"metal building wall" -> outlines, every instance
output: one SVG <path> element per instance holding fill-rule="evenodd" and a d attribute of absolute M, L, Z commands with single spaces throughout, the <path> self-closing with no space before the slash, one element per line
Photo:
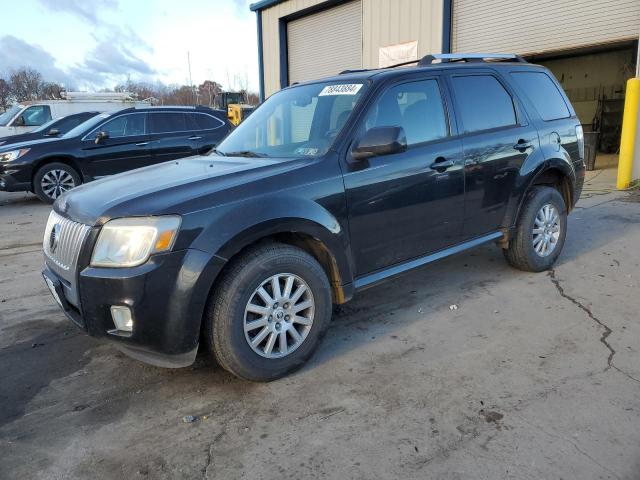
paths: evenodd
<path fill-rule="evenodd" d="M 378 64 L 378 47 L 413 41 L 418 41 L 418 56 L 440 52 L 442 48 L 443 0 L 362 0 L 362 68 L 376 68 Z M 280 32 L 279 23 L 281 18 L 322 3 L 325 0 L 288 0 L 262 10 L 263 61 L 265 97 L 280 89 Z"/>
<path fill-rule="evenodd" d="M 363 0 L 363 68 L 377 68 L 379 47 L 414 41 L 418 41 L 418 57 L 431 53 L 440 53 L 442 48 L 443 6 L 443 0 Z"/>
<path fill-rule="evenodd" d="M 482 0 L 453 0 L 452 51 L 467 51 L 514 52 L 525 55 L 546 52 L 568 50 L 574 48 L 608 43 L 637 38 L 640 30 L 640 0 Z"/>

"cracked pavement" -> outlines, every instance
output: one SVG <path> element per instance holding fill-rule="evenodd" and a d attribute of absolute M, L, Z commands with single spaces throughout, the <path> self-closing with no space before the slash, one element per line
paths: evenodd
<path fill-rule="evenodd" d="M 63 479 L 231 479 L 314 478 L 359 479 L 640 479 L 640 324 L 637 317 L 640 304 L 640 195 L 612 192 L 583 199 L 570 217 L 566 247 L 553 271 L 534 275 L 509 269 L 496 246 L 489 246 L 436 263 L 367 291 L 337 311 L 326 338 L 310 363 L 294 375 L 269 384 L 253 384 L 238 380 L 216 367 L 204 353 L 191 368 L 168 370 L 147 366 L 128 358 L 109 345 L 84 336 L 57 310 L 40 277 L 40 240 L 49 209 L 29 195 L 0 194 L 0 478 Z M 184 423 L 185 415 L 197 415 L 197 421 Z"/>

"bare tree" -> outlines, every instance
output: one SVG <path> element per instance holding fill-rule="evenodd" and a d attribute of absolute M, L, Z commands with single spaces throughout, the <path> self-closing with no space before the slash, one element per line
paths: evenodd
<path fill-rule="evenodd" d="M 12 72 L 9 77 L 9 84 L 13 95 L 18 102 L 22 101 L 37 100 L 41 95 L 43 83 L 42 76 L 39 72 L 33 69 L 24 67 Z"/>
<path fill-rule="evenodd" d="M 0 111 L 6 111 L 10 105 L 11 101 L 12 95 L 9 83 L 4 79 L 0 77 Z"/>

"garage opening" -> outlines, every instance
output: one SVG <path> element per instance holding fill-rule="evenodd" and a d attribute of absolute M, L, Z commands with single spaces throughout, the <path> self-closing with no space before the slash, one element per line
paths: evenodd
<path fill-rule="evenodd" d="M 617 154 L 619 150 L 625 95 L 625 86 L 628 79 L 635 76 L 638 42 L 627 42 L 621 44 L 548 55 L 527 56 L 528 60 L 545 66 L 551 70 L 560 82 L 573 105 L 586 133 L 585 138 L 587 146 L 586 159 L 590 170 L 617 166 Z"/>
<path fill-rule="evenodd" d="M 290 84 L 316 79 L 348 69 L 357 69 L 362 67 L 362 8 L 360 0 L 356 0 L 293 20 L 287 23 L 288 78 Z"/>

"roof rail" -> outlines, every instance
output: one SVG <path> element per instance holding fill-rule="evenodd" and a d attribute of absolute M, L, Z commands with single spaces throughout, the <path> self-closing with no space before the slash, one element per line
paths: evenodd
<path fill-rule="evenodd" d="M 483 62 L 488 59 L 503 60 L 514 60 L 521 63 L 527 63 L 525 59 L 515 54 L 493 53 L 454 53 L 452 54 L 432 54 L 422 57 L 418 62 L 418 66 L 425 66 L 433 64 L 434 60 L 439 60 L 443 63 L 454 61 L 477 62 Z"/>
<path fill-rule="evenodd" d="M 514 60 L 520 63 L 528 63 L 524 58 L 515 54 L 493 53 L 455 53 L 453 54 L 430 54 L 426 55 L 419 60 L 413 60 L 382 67 L 382 69 L 389 69 L 416 64 L 419 67 L 434 65 L 434 60 L 439 60 L 443 63 L 460 61 L 471 62 L 483 62 L 487 59 L 500 60 Z M 348 69 L 340 72 L 339 75 L 369 71 L 369 69 Z"/>

